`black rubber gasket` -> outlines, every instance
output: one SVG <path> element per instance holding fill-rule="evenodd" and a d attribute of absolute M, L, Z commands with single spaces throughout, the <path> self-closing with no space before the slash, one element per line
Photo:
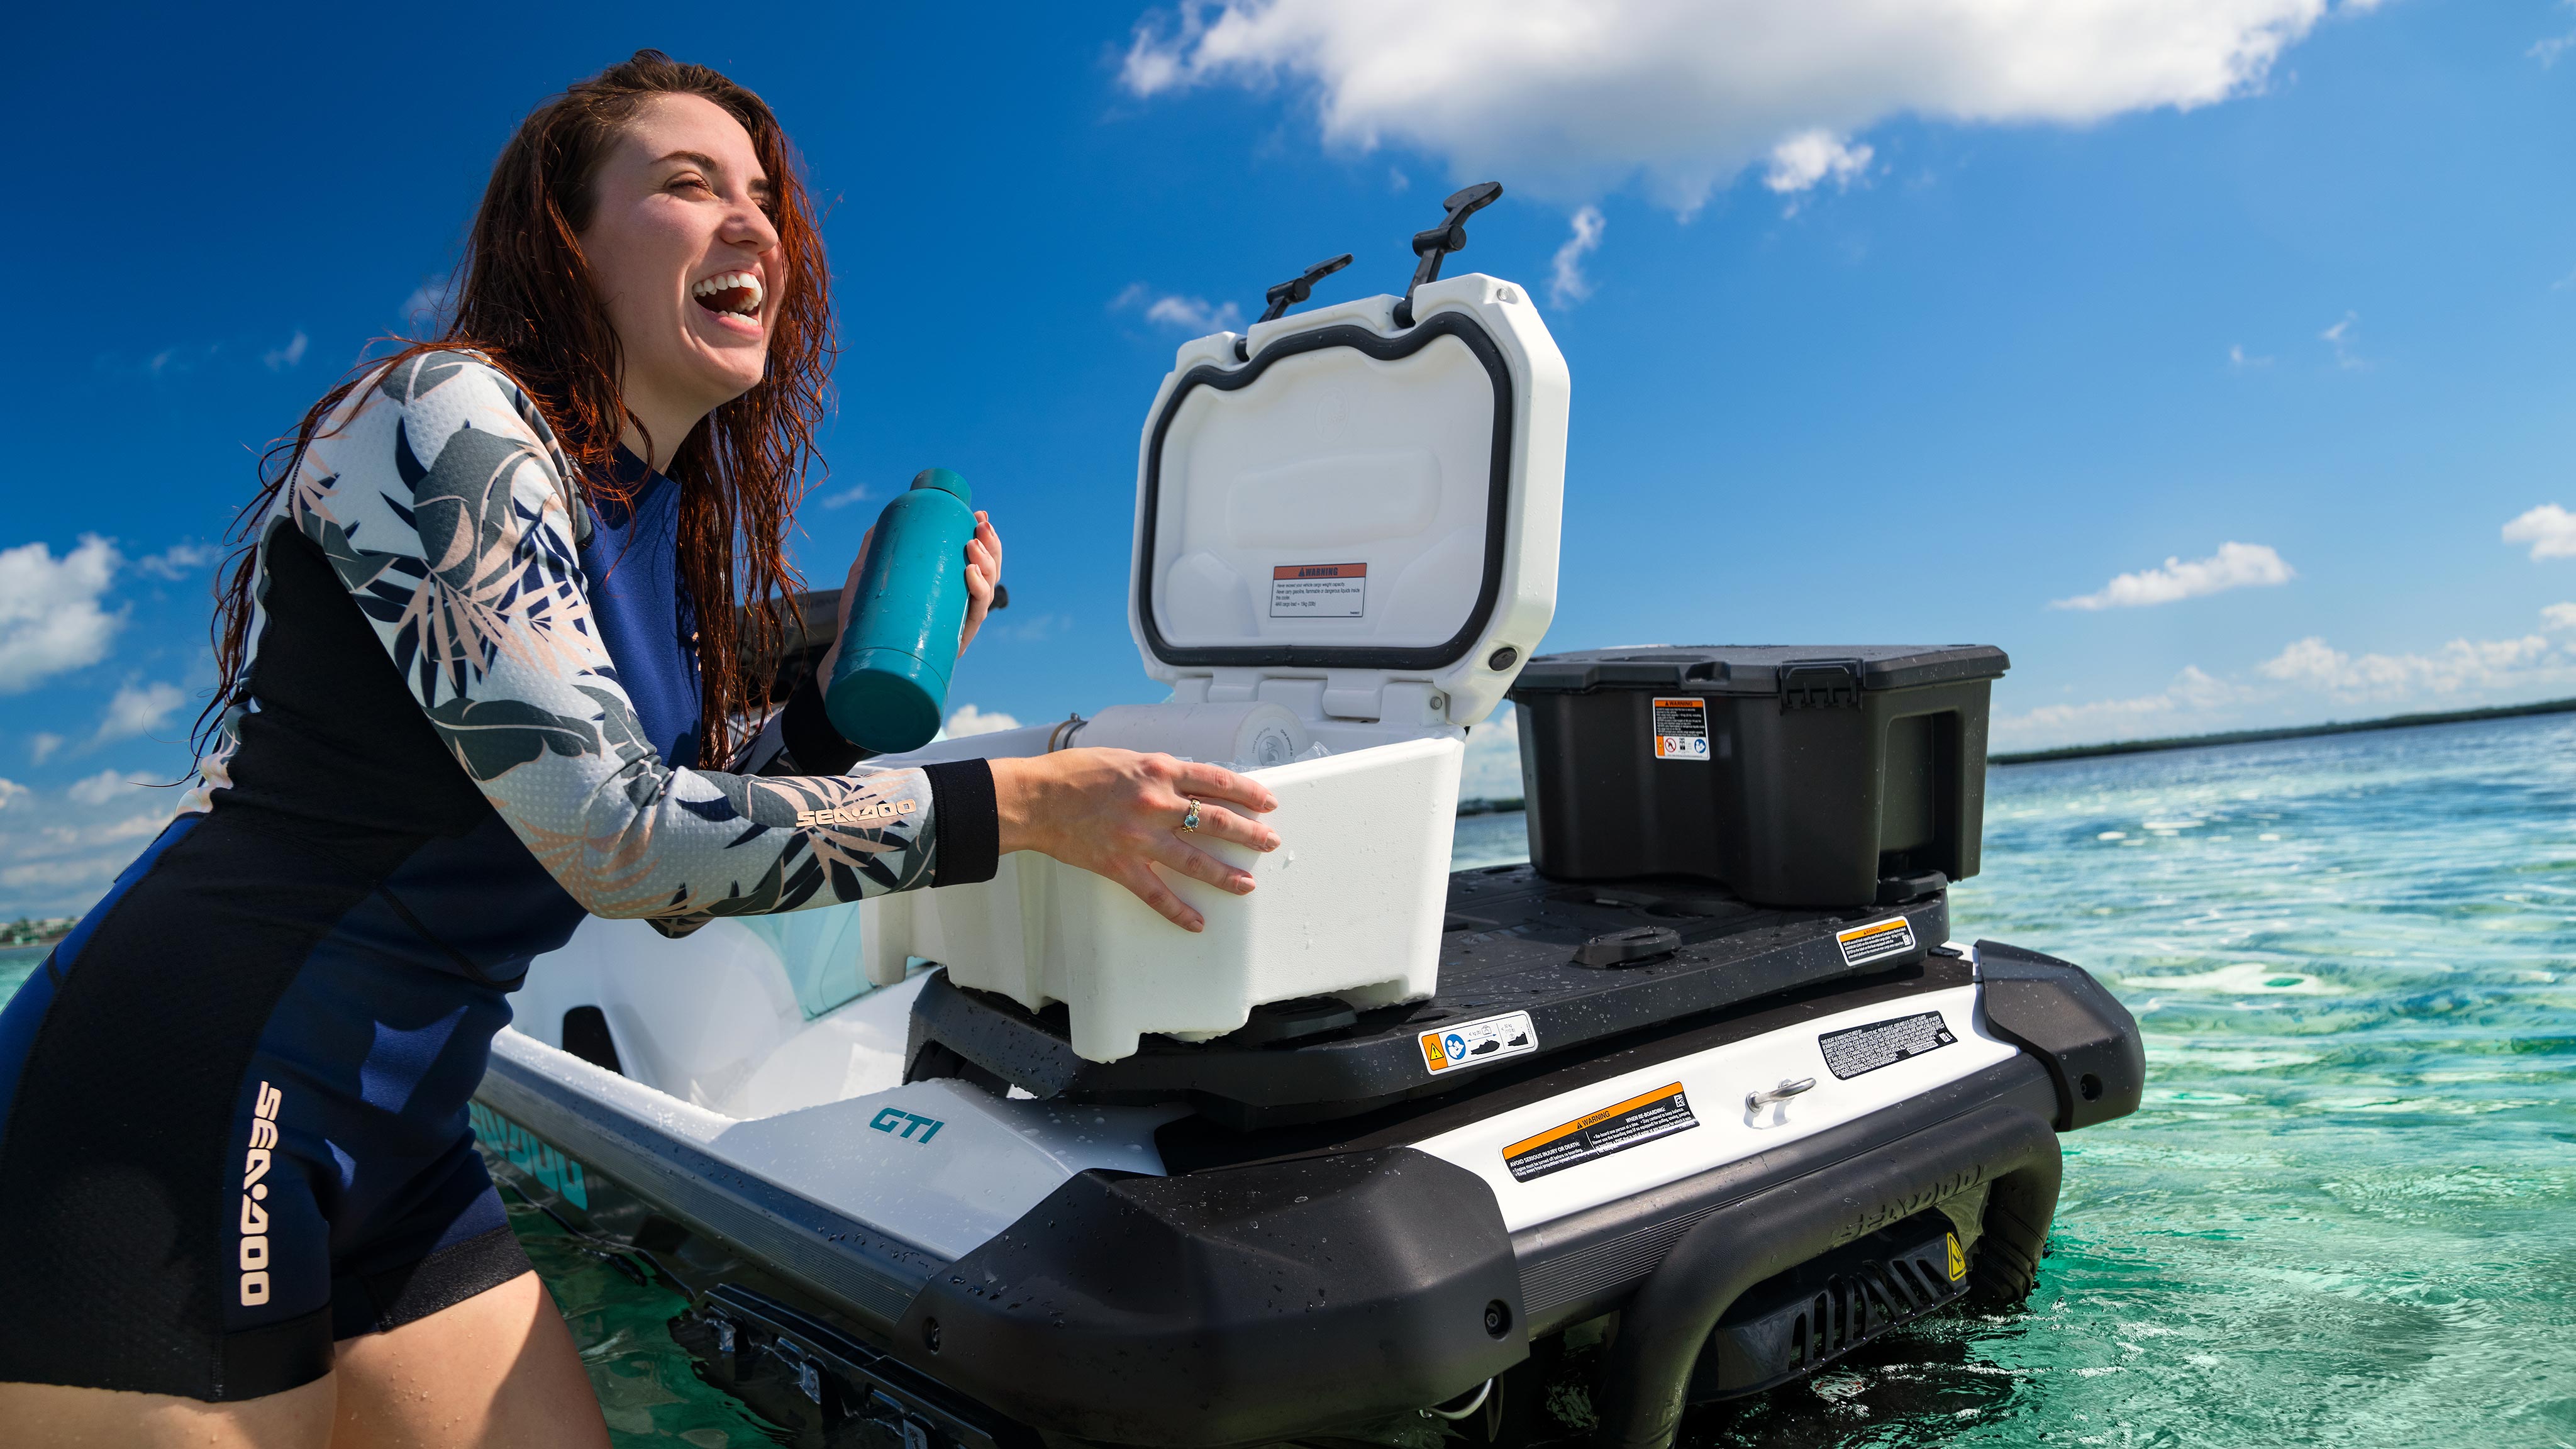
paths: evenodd
<path fill-rule="evenodd" d="M 1444 311 L 1401 334 L 1389 337 L 1355 324 L 1331 326 L 1282 338 L 1238 369 L 1203 364 L 1185 374 L 1155 423 L 1145 467 L 1142 534 L 1137 547 L 1141 564 L 1135 584 L 1139 623 L 1150 653 L 1171 665 L 1436 669 L 1458 661 L 1472 649 L 1489 624 L 1498 601 L 1507 535 L 1514 397 L 1508 366 L 1488 333 L 1467 314 Z M 1280 359 L 1336 347 L 1349 347 L 1382 362 L 1409 357 L 1444 335 L 1462 341 L 1496 384 L 1484 572 L 1478 599 L 1459 632 L 1443 644 L 1411 648 L 1292 645 L 1182 647 L 1169 644 L 1156 625 L 1152 593 L 1161 462 L 1167 431 L 1191 390 L 1202 386 L 1233 392 L 1250 385 Z"/>

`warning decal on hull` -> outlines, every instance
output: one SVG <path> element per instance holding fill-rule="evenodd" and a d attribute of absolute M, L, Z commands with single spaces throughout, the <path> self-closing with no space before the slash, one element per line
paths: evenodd
<path fill-rule="evenodd" d="M 1428 1070 L 1434 1077 L 1451 1070 L 1533 1052 L 1537 1049 L 1535 1028 L 1527 1011 L 1515 1012 L 1423 1032 L 1417 1037 Z"/>
<path fill-rule="evenodd" d="M 1504 1147 L 1503 1158 L 1515 1181 L 1525 1182 L 1698 1126 L 1681 1086 L 1677 1081 Z"/>
<path fill-rule="evenodd" d="M 1937 1011 L 1825 1033 L 1817 1041 L 1827 1066 L 1838 1079 L 1847 1080 L 1954 1043 L 1956 1038 Z"/>
<path fill-rule="evenodd" d="M 1900 917 L 1842 931 L 1837 934 L 1836 939 L 1847 966 L 1855 966 L 1912 951 L 1918 945 L 1908 919 Z"/>

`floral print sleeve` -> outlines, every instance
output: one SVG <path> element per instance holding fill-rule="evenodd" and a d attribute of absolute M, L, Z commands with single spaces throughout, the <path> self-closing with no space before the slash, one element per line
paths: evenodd
<path fill-rule="evenodd" d="M 933 883 L 940 835 L 932 783 L 923 769 L 859 769 L 847 776 L 751 774 L 672 768 L 648 742 L 590 614 L 576 540 L 588 516 L 562 452 L 529 398 L 505 375 L 470 354 L 439 352 L 408 358 L 361 385 L 309 445 L 279 498 L 280 517 L 323 551 L 449 751 L 545 869 L 593 915 L 648 918 L 675 932 L 712 918 L 825 905 Z"/>

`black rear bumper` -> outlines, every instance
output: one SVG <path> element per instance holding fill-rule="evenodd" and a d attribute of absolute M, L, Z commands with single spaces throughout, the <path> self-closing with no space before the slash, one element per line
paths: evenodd
<path fill-rule="evenodd" d="M 1984 1184 L 1993 1185 L 1972 1272 L 1980 1298 L 2011 1303 L 2028 1291 L 2056 1200 L 2059 1166 L 2049 1074 L 2020 1056 L 1865 1119 L 1519 1235 L 1505 1234 L 1489 1188 L 1470 1173 L 1410 1148 L 1300 1159 L 1165 1178 L 1076 1177 L 1003 1235 L 931 1280 L 908 1310 L 893 1351 L 907 1362 L 1022 1421 L 1089 1439 L 1157 1446 L 1245 1444 L 1322 1432 L 1462 1395 L 1523 1359 L 1530 1339 L 1615 1308 L 1625 1313 L 1604 1407 L 1606 1443 L 1666 1443 L 1702 1344 L 1738 1293 L 1771 1275 Z"/>

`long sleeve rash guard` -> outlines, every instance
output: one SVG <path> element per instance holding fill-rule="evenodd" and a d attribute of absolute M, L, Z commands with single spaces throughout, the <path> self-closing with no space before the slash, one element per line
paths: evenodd
<path fill-rule="evenodd" d="M 631 699 L 592 603 L 593 584 L 585 555 L 595 521 L 577 475 L 526 393 L 472 353 L 436 352 L 411 357 L 367 380 L 316 430 L 262 525 L 248 695 L 228 713 L 188 808 L 240 808 L 310 842 L 369 825 L 498 844 L 452 788 L 461 779 L 580 911 L 649 920 L 675 935 L 716 916 L 784 911 L 991 874 L 997 840 L 988 767 L 857 768 L 847 775 L 798 773 L 847 763 L 855 755 L 823 724 L 810 686 L 723 771 L 668 759 Z M 442 871 L 415 859 L 398 873 L 465 911 L 477 905 L 420 872 L 500 886 L 491 863 Z M 352 694 L 386 695 L 389 684 L 408 697 L 411 721 L 389 720 L 387 703 L 350 708 Z M 334 641 L 311 619 L 333 587 L 346 596 Z M 489 935 L 470 956 L 498 966 L 523 952 Z M 412 747 L 432 736 L 445 760 L 433 771 Z M 374 660 L 347 657 L 362 622 Z M 439 800 L 430 820 L 398 818 L 420 813 L 406 796 Z M 387 779 L 386 762 L 444 779 Z M 297 768 L 322 775 L 291 786 L 281 777 Z M 430 919 L 433 933 L 473 928 Z"/>

